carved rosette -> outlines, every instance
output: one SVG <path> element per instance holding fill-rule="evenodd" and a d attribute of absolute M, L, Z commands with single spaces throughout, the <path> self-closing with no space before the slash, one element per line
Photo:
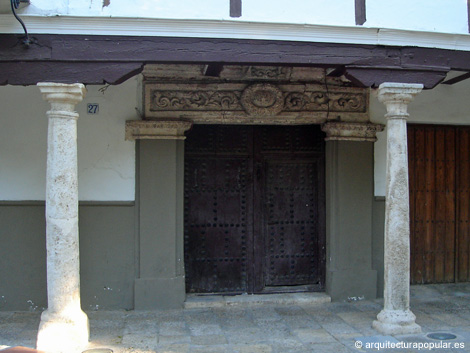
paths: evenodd
<path fill-rule="evenodd" d="M 192 122 L 179 120 L 167 121 L 132 120 L 126 122 L 126 140 L 147 139 L 174 139 L 183 140 L 187 137 L 183 134 L 192 127 Z"/>
<path fill-rule="evenodd" d="M 349 122 L 327 122 L 322 125 L 322 130 L 327 134 L 325 141 L 332 141 L 336 140 L 343 141 L 365 141 L 374 142 L 377 140 L 376 133 L 384 130 L 384 125 L 380 124 L 376 124 L 368 122 L 367 123 Z"/>
<path fill-rule="evenodd" d="M 277 86 L 270 84 L 264 83 L 262 84 L 255 84 L 247 87 L 243 92 L 241 98 L 241 103 L 245 110 L 249 115 L 264 116 L 271 116 L 279 114 L 284 108 L 283 92 Z"/>

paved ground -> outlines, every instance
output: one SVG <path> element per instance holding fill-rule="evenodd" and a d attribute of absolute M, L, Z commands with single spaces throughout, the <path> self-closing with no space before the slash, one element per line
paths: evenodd
<path fill-rule="evenodd" d="M 441 352 L 470 352 L 470 284 L 412 286 L 412 310 L 417 316 L 417 321 L 423 328 L 423 334 L 391 337 L 382 336 L 371 327 L 371 323 L 381 308 L 381 300 L 344 302 L 315 305 L 298 304 L 294 305 L 266 304 L 261 306 L 239 307 L 201 308 L 152 312 L 98 311 L 88 312 L 91 328 L 91 340 L 89 348 L 107 347 L 118 353 L 189 352 L 216 353 L 231 352 L 247 353 L 326 352 L 340 353 L 347 352 L 427 352 L 426 347 L 413 349 L 364 349 L 367 343 L 390 343 L 407 342 L 412 344 L 441 343 L 426 337 L 429 332 L 444 332 L 456 334 L 457 338 L 449 342 L 453 344 L 466 344 L 464 349 L 451 349 L 437 348 L 432 351 Z M 34 347 L 39 319 L 39 312 L 0 312 L 0 349 L 17 345 Z M 355 349 L 356 340 L 363 343 L 362 349 Z"/>

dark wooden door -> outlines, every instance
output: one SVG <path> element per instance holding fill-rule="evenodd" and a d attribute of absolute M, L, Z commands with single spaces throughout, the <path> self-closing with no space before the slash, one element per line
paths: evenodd
<path fill-rule="evenodd" d="M 469 133 L 469 128 L 461 127 L 426 125 L 409 125 L 408 132 L 410 199 L 411 282 L 415 284 L 424 283 L 445 283 L 469 280 L 469 222 L 470 210 L 469 206 L 470 194 L 469 186 L 470 182 Z"/>
<path fill-rule="evenodd" d="M 282 286 L 310 285 L 319 290 L 324 286 L 324 148 L 323 135 L 317 126 L 286 127 L 220 126 L 196 126 L 187 137 L 185 151 L 185 257 L 187 292 L 255 293 Z"/>

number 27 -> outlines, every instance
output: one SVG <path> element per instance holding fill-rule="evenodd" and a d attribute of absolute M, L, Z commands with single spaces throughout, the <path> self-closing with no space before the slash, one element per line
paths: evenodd
<path fill-rule="evenodd" d="M 99 110 L 99 104 L 94 103 L 91 103 L 87 104 L 87 113 L 90 114 L 98 114 Z"/>

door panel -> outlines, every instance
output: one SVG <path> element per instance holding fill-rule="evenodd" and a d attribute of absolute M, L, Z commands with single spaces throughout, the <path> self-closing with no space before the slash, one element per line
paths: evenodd
<path fill-rule="evenodd" d="M 469 184 L 470 180 L 469 135 L 470 129 L 466 127 L 438 126 L 433 125 L 410 125 L 408 129 L 410 200 L 411 283 L 415 284 L 424 283 L 445 283 L 470 280 L 468 255 L 469 251 L 469 220 L 470 210 L 469 206 L 470 195 Z"/>
<path fill-rule="evenodd" d="M 323 190 L 324 158 L 323 135 L 318 127 L 196 126 L 187 139 L 185 151 L 185 255 L 187 292 L 220 292 L 225 293 L 262 292 L 269 286 L 317 284 L 320 290 L 324 282 L 324 225 Z"/>
<path fill-rule="evenodd" d="M 249 201 L 252 197 L 253 184 L 251 179 L 252 173 L 251 150 L 251 130 L 241 126 L 237 129 L 209 126 L 204 129 L 203 133 L 195 133 L 187 140 L 185 162 L 185 263 L 187 286 L 188 292 L 247 292 L 251 286 L 250 277 L 246 274 L 251 271 L 252 253 L 247 250 L 252 243 L 252 209 Z"/>
<path fill-rule="evenodd" d="M 305 160 L 294 161 L 290 160 L 272 160 L 266 162 L 266 177 L 265 194 L 266 200 L 265 215 L 265 247 L 266 251 L 265 260 L 265 286 L 279 286 L 311 284 L 320 282 L 318 263 L 319 253 L 318 214 L 317 195 L 316 190 L 318 171 L 316 163 Z"/>

